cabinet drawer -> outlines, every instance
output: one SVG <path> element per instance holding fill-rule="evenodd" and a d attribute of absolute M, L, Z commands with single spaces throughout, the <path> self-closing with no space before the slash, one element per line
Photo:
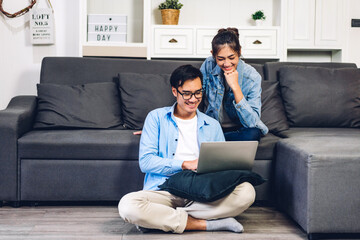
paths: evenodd
<path fill-rule="evenodd" d="M 242 47 L 242 53 L 245 57 L 255 55 L 277 55 L 277 30 L 239 30 L 240 39 L 240 43 Z"/>
<path fill-rule="evenodd" d="M 156 55 L 160 54 L 161 55 L 189 55 L 193 54 L 193 29 L 160 29 L 154 28 L 154 54 Z"/>
<path fill-rule="evenodd" d="M 197 39 L 196 54 L 199 55 L 203 55 L 210 56 L 211 54 L 211 44 L 213 37 L 217 34 L 218 30 L 216 29 L 198 29 L 197 32 Z"/>

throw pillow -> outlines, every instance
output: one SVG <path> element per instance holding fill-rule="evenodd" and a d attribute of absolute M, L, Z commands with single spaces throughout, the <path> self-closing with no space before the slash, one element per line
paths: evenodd
<path fill-rule="evenodd" d="M 266 126 L 268 127 L 270 132 L 277 133 L 289 129 L 289 127 L 286 116 L 285 111 L 281 97 L 279 86 L 279 81 L 262 81 L 261 86 L 262 86 L 261 101 L 262 99 L 261 119 Z"/>
<path fill-rule="evenodd" d="M 281 88 L 281 92 L 283 99 L 287 117 L 291 126 L 300 127 L 360 127 L 360 69 L 352 69 L 348 68 L 338 69 L 334 69 L 315 67 L 286 66 L 279 69 L 279 79 Z"/>
<path fill-rule="evenodd" d="M 177 196 L 199 202 L 211 202 L 217 200 L 226 196 L 234 190 L 236 186 L 244 182 L 248 182 L 255 186 L 263 183 L 266 181 L 261 176 L 251 171 L 239 170 L 229 170 L 209 173 L 199 174 L 189 170 L 184 170 L 169 177 L 163 184 L 159 186 L 160 190 L 167 191 Z"/>
<path fill-rule="evenodd" d="M 38 110 L 35 122 L 34 128 L 100 128 L 108 128 L 118 126 L 122 124 L 118 90 L 116 84 L 112 82 L 103 82 L 101 83 L 93 83 L 71 86 L 67 85 L 47 84 L 37 84 L 38 98 Z"/>
<path fill-rule="evenodd" d="M 147 114 L 152 110 L 160 107 L 171 106 L 176 100 L 171 91 L 170 76 L 169 74 L 151 74 L 129 73 L 119 73 L 119 79 L 120 95 L 121 99 L 124 124 L 128 129 L 142 129 Z"/>

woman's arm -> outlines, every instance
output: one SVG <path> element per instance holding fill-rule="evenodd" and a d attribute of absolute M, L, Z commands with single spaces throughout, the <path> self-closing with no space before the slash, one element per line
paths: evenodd
<path fill-rule="evenodd" d="M 255 73 L 249 74 L 249 83 L 251 86 L 246 96 L 245 96 L 238 102 L 235 96 L 235 100 L 233 103 L 241 123 L 246 127 L 252 128 L 257 126 L 258 122 L 260 121 L 261 111 L 261 76 Z"/>

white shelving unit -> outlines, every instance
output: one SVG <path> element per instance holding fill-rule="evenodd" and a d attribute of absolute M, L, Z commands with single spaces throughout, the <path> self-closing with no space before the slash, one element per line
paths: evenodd
<path fill-rule="evenodd" d="M 226 27 L 237 27 L 239 31 L 243 57 L 257 59 L 277 59 L 281 61 L 294 60 L 303 61 L 308 55 L 309 61 L 319 59 L 325 61 L 342 61 L 342 53 L 346 47 L 344 36 L 346 27 L 346 18 L 349 0 L 258 0 L 254 1 L 246 0 L 180 0 L 184 5 L 180 13 L 179 25 L 162 25 L 160 12 L 156 7 L 165 0 L 80 0 L 80 56 L 140 57 L 149 59 L 154 58 L 204 58 L 210 55 L 211 40 L 219 28 Z M 124 14 L 128 16 L 127 42 L 123 43 L 117 42 L 87 42 L 87 14 Z M 251 19 L 251 14 L 260 9 L 264 10 L 267 19 L 261 27 L 256 27 Z"/>

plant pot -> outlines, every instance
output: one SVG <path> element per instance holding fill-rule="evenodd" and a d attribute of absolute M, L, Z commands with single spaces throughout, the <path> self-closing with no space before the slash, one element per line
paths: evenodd
<path fill-rule="evenodd" d="M 255 25 L 258 26 L 262 26 L 263 22 L 263 20 L 255 20 Z"/>
<path fill-rule="evenodd" d="M 164 25 L 177 25 L 179 20 L 179 18 L 180 10 L 176 9 L 162 9 L 161 12 L 162 17 L 162 21 Z"/>

